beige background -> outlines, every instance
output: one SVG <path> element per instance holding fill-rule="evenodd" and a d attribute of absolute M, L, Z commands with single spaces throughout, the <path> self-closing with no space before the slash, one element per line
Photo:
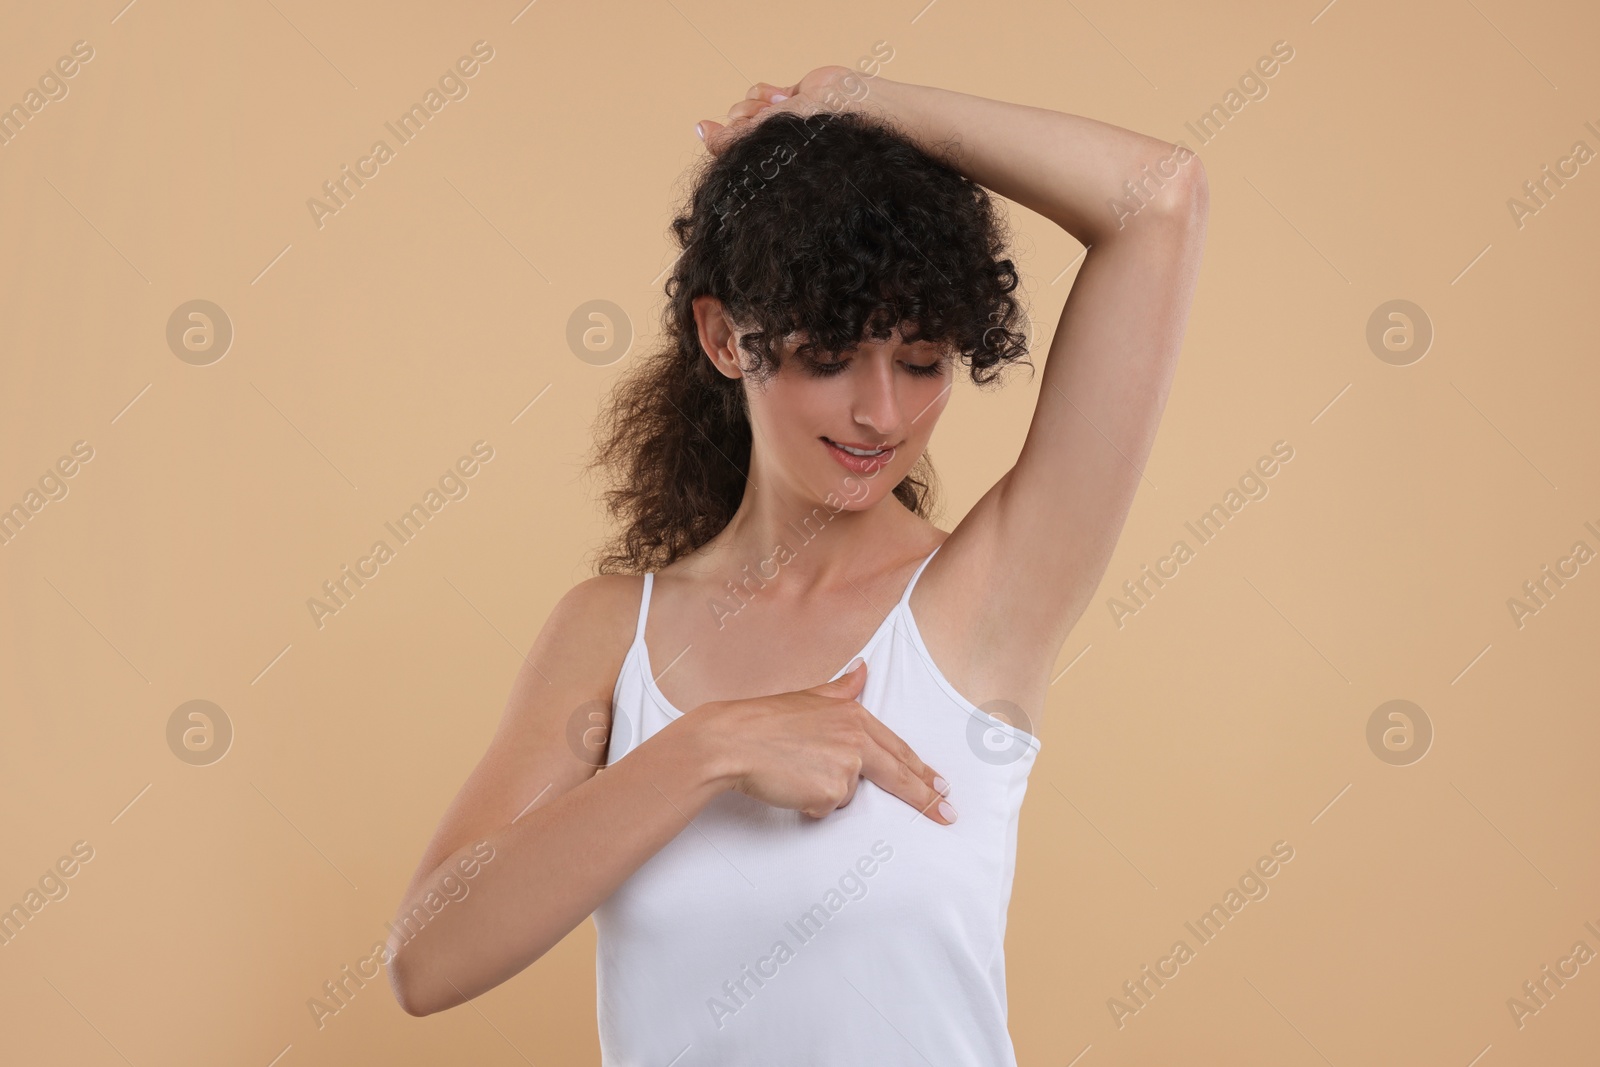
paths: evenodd
<path fill-rule="evenodd" d="M 604 533 L 594 485 L 578 475 L 596 405 L 627 359 L 596 367 L 567 346 L 568 319 L 588 300 L 612 300 L 632 322 L 634 355 L 655 336 L 669 215 L 699 145 L 692 122 L 721 115 L 751 85 L 893 48 L 884 76 L 1085 114 L 1200 148 L 1211 180 L 1210 237 L 1184 353 L 1149 471 L 1100 594 L 1064 648 L 1022 823 L 1008 942 L 1011 1025 L 1021 1064 L 1572 1064 L 1594 1062 L 1600 962 L 1590 962 L 1519 1029 L 1506 1002 L 1600 927 L 1595 640 L 1600 626 L 1600 563 L 1590 562 L 1519 629 L 1506 602 L 1581 541 L 1600 551 L 1593 301 L 1600 164 L 1590 163 L 1519 229 L 1506 202 L 1581 141 L 1600 151 L 1595 10 L 1579 3 L 1229 4 L 724 3 L 327 5 L 294 0 L 217 4 L 107 1 L 9 7 L 0 36 L 0 105 L 19 101 L 81 39 L 95 54 L 0 153 L 0 507 L 20 503 L 77 440 L 94 455 L 0 552 L 0 802 L 6 811 L 0 904 L 15 904 L 79 840 L 95 853 L 0 954 L 0 1059 L 17 1064 L 596 1063 L 592 924 L 473 1005 L 414 1021 L 372 983 L 318 1030 L 306 1002 L 376 942 L 437 818 L 489 738 L 521 656 Z M 998 393 L 960 385 L 932 446 L 952 527 L 1017 454 L 1038 387 L 1021 371 Z M 319 630 L 305 604 L 480 439 L 495 450 L 468 488 Z M 1120 629 L 1106 604 L 1281 439 L 1295 458 Z M 306 205 L 480 39 L 495 57 L 321 229 Z M 1011 207 L 1041 361 L 1082 247 L 1041 217 Z M 1394 298 L 1419 304 L 1436 333 L 1421 361 L 1391 366 L 1367 346 L 1368 316 Z M 1367 720 L 1389 699 L 1415 701 L 1436 732 L 1424 759 L 1396 767 L 1368 748 Z M 168 317 L 195 298 L 220 305 L 236 332 L 224 359 L 192 366 L 167 347 Z M 218 704 L 235 730 L 223 760 L 192 767 L 168 749 L 167 720 L 195 698 Z M 1215 941 L 1203 947 L 1184 930 L 1279 840 L 1295 855 Z M 1187 128 L 1281 39 L 1295 57 L 1203 148 Z M 1106 1002 L 1182 937 L 1196 956 L 1119 1030 Z"/>

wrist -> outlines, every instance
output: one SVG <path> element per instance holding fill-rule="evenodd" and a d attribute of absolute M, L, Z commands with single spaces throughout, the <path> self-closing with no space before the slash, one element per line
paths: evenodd
<path fill-rule="evenodd" d="M 695 769 L 697 784 L 710 793 L 717 794 L 734 790 L 744 773 L 734 742 L 734 733 L 727 728 L 726 703 L 714 701 L 700 705 L 671 724 L 669 729 L 675 731 L 682 758 Z"/>
<path fill-rule="evenodd" d="M 943 157 L 948 148 L 947 141 L 958 136 L 955 127 L 937 112 L 943 90 L 907 82 L 897 82 L 881 76 L 869 76 L 845 67 L 839 79 L 836 97 L 844 102 L 842 109 L 863 112 L 887 123 L 925 152 Z"/>
<path fill-rule="evenodd" d="M 815 69 L 800 85 L 814 103 L 808 113 L 838 113 L 859 108 L 883 79 L 865 74 L 851 67 L 840 65 L 829 65 Z M 812 83 L 808 88 L 806 82 Z"/>

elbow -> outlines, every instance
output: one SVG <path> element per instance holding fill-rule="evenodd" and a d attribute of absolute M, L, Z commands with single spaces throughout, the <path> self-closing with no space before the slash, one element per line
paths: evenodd
<path fill-rule="evenodd" d="M 1209 207 L 1209 186 L 1204 166 L 1198 154 L 1186 146 L 1167 144 L 1161 155 L 1152 155 L 1139 165 L 1137 173 L 1127 179 L 1107 202 L 1111 217 L 1102 229 L 1072 232 L 1087 244 L 1109 239 L 1120 239 L 1126 232 L 1136 232 L 1161 241 L 1179 240 L 1188 241 L 1198 232 L 1203 232 Z"/>
<path fill-rule="evenodd" d="M 419 1018 L 435 1013 L 450 1005 L 439 997 L 437 991 L 428 991 L 420 980 L 413 954 L 402 947 L 395 951 L 391 942 L 392 953 L 385 967 L 390 988 L 401 1009 L 408 1015 Z"/>
<path fill-rule="evenodd" d="M 1165 183 L 1157 193 L 1151 206 L 1158 217 L 1179 228 L 1188 229 L 1204 225 L 1209 209 L 1209 186 L 1206 171 L 1198 154 L 1180 144 L 1163 162 L 1157 172 L 1165 179 Z M 1176 172 L 1166 177 L 1176 167 Z"/>
<path fill-rule="evenodd" d="M 408 1016 L 421 1017 L 432 1013 L 432 1008 L 421 999 L 414 978 L 396 955 L 386 966 L 388 981 L 392 994 L 400 1007 Z"/>
<path fill-rule="evenodd" d="M 1194 224 L 1204 225 L 1209 212 L 1209 184 L 1207 175 L 1201 160 L 1196 156 L 1192 163 L 1192 171 L 1185 180 L 1184 207 L 1186 217 Z"/>
<path fill-rule="evenodd" d="M 389 985 L 396 1002 L 407 1015 L 420 1018 L 458 1006 L 504 980 L 505 975 L 490 980 L 487 987 L 479 979 L 464 979 L 454 963 L 446 964 L 436 956 L 417 957 L 415 945 L 397 944 L 391 938 L 386 971 Z M 447 966 L 460 982 L 452 981 L 445 972 Z"/>

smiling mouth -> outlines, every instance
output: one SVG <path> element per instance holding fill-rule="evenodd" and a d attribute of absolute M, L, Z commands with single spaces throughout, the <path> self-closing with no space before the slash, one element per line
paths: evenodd
<path fill-rule="evenodd" d="M 826 443 L 848 454 L 863 458 L 874 458 L 883 457 L 893 453 L 895 446 L 885 445 L 874 448 L 858 444 L 851 444 L 838 442 L 824 436 L 820 438 Z"/>

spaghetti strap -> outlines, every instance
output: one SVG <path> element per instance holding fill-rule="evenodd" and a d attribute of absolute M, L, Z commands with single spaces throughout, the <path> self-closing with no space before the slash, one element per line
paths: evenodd
<path fill-rule="evenodd" d="M 913 590 L 923 571 L 937 553 L 942 545 L 942 541 L 919 565 L 907 585 L 896 607 L 903 608 L 908 605 Z"/>
<path fill-rule="evenodd" d="M 652 592 L 654 573 L 650 572 L 645 574 L 636 629 L 635 643 L 643 643 L 645 633 L 648 610 Z"/>

